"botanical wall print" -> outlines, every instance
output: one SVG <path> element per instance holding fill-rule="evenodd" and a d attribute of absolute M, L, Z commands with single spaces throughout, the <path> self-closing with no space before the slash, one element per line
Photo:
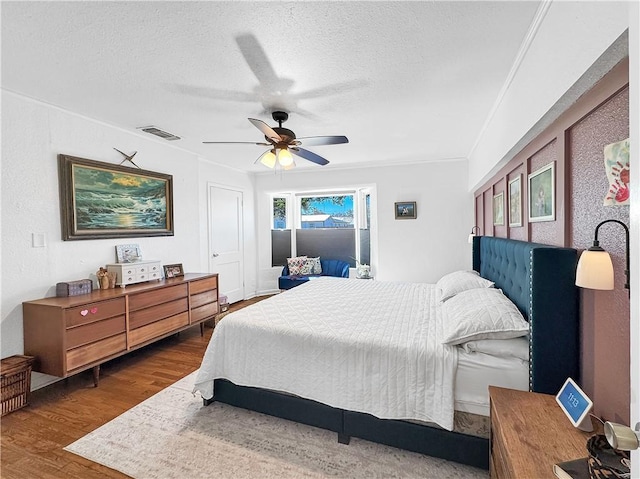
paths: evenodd
<path fill-rule="evenodd" d="M 630 193 L 629 186 L 630 179 L 629 176 L 629 137 L 625 140 L 604 146 L 604 165 L 609 185 L 609 187 L 604 199 L 604 206 L 622 205 L 629 204 Z"/>
<path fill-rule="evenodd" d="M 504 193 L 500 192 L 499 194 L 493 196 L 493 225 L 504 225 Z"/>
<path fill-rule="evenodd" d="M 552 162 L 528 175 L 528 190 L 529 222 L 555 221 L 555 187 L 554 162 Z"/>
<path fill-rule="evenodd" d="M 62 233 L 63 240 L 74 240 L 104 238 L 116 238 L 173 235 L 172 176 L 149 171 L 63 155 L 59 155 L 58 160 L 61 201 Z"/>
<path fill-rule="evenodd" d="M 522 227 L 522 211 L 521 188 L 521 174 L 509 182 L 509 227 Z"/>

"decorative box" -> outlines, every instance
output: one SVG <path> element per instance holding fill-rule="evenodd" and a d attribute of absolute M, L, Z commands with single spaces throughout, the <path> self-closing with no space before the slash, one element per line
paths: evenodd
<path fill-rule="evenodd" d="M 228 311 L 229 307 L 227 296 L 223 295 L 219 295 L 219 312 L 222 313 Z"/>
<path fill-rule="evenodd" d="M 93 288 L 93 282 L 89 279 L 80 280 L 69 282 L 62 282 L 56 284 L 56 296 L 61 297 L 74 296 L 91 293 Z"/>
<path fill-rule="evenodd" d="M 35 358 L 30 356 L 16 355 L 1 360 L 0 369 L 1 411 L 2 416 L 28 405 L 31 385 L 30 381 L 32 365 Z"/>
<path fill-rule="evenodd" d="M 162 269 L 160 260 L 145 260 L 129 263 L 118 263 L 106 265 L 108 272 L 116 273 L 116 284 L 123 288 L 127 285 L 149 281 L 162 279 Z"/>

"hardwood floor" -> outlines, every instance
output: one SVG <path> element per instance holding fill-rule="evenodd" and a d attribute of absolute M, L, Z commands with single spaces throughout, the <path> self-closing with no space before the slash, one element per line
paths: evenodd
<path fill-rule="evenodd" d="M 1 456 L 0 477 L 7 479 L 57 478 L 126 478 L 127 476 L 63 450 L 66 446 L 197 369 L 213 331 L 212 326 L 205 326 L 205 335 L 200 337 L 200 328 L 196 326 L 180 333 L 101 365 L 100 387 L 94 388 L 91 369 L 33 392 L 28 406 L 2 417 L 0 452 Z M 234 311 L 265 298 L 265 296 L 232 304 L 229 311 Z"/>

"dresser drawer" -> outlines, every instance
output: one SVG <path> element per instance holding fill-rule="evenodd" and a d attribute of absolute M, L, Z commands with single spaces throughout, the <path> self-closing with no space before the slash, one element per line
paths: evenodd
<path fill-rule="evenodd" d="M 190 287 L 190 294 L 194 295 L 195 294 L 200 293 L 204 291 L 210 290 L 217 289 L 218 284 L 218 280 L 217 276 L 191 282 Z"/>
<path fill-rule="evenodd" d="M 211 291 L 207 291 L 197 294 L 192 294 L 190 300 L 190 304 L 192 309 L 212 302 L 217 302 L 218 297 L 216 289 Z"/>
<path fill-rule="evenodd" d="M 144 342 L 155 339 L 160 336 L 169 333 L 189 324 L 189 317 L 187 312 L 185 312 L 180 314 L 154 322 L 130 331 L 129 335 L 130 341 L 130 346 L 135 346 Z"/>
<path fill-rule="evenodd" d="M 213 302 L 197 308 L 191 310 L 191 322 L 194 323 L 202 320 L 208 318 L 210 318 L 218 314 L 218 302 Z"/>
<path fill-rule="evenodd" d="M 83 324 L 87 324 L 107 318 L 125 314 L 125 302 L 124 298 L 119 298 L 111 300 L 90 303 L 77 307 L 67 309 L 64 314 L 65 318 L 65 324 L 67 328 Z"/>
<path fill-rule="evenodd" d="M 125 315 L 115 317 L 71 328 L 66 331 L 66 348 L 71 349 L 120 333 L 124 333 L 126 328 L 125 323 Z"/>
<path fill-rule="evenodd" d="M 134 311 L 151 306 L 181 298 L 186 298 L 187 294 L 187 284 L 178 285 L 145 292 L 137 294 L 133 294 L 129 296 L 129 310 Z"/>
<path fill-rule="evenodd" d="M 96 342 L 67 351 L 66 356 L 67 371 L 69 371 L 100 360 L 116 353 L 126 350 L 126 334 L 122 333 Z"/>
<path fill-rule="evenodd" d="M 139 310 L 138 311 L 130 312 L 129 321 L 129 327 L 131 331 L 153 322 L 188 311 L 187 298 L 182 298 L 180 299 Z"/>

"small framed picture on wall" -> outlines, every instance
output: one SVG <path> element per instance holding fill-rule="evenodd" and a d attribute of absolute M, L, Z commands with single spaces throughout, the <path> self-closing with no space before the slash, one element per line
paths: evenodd
<path fill-rule="evenodd" d="M 416 202 L 395 202 L 395 219 L 417 219 Z"/>
<path fill-rule="evenodd" d="M 509 181 L 509 189 L 508 187 L 509 195 L 509 227 L 522 227 L 522 202 L 521 198 L 522 194 L 521 181 L 521 174 Z"/>
<path fill-rule="evenodd" d="M 528 175 L 528 200 L 529 222 L 555 221 L 555 183 L 554 166 L 555 162 L 552 162 Z"/>
<path fill-rule="evenodd" d="M 504 225 L 504 192 L 497 193 L 499 194 L 493 196 L 493 225 L 495 226 Z"/>

